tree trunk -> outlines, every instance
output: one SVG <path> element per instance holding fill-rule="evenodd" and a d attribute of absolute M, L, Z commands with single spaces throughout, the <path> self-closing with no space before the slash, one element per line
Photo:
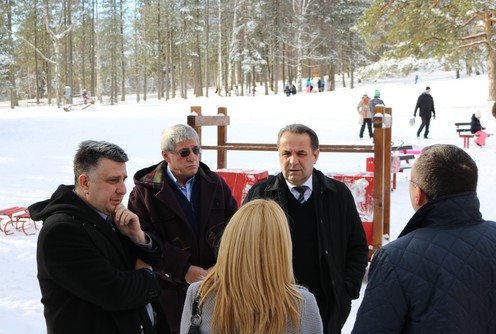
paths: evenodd
<path fill-rule="evenodd" d="M 204 59 L 206 60 L 204 61 L 205 67 L 205 85 L 206 89 L 205 92 L 205 96 L 208 97 L 209 95 L 209 32 L 210 34 L 209 25 L 209 0 L 206 0 L 205 5 L 205 55 Z"/>
<path fill-rule="evenodd" d="M 14 64 L 10 64 L 8 68 L 8 74 L 10 85 L 10 105 L 11 109 L 13 109 L 18 106 L 19 106 L 17 94 L 16 81 L 15 68 Z M 12 11 L 14 4 L 13 0 L 9 0 L 8 3 L 7 17 L 8 37 L 9 52 L 13 52 L 13 47 L 12 28 Z"/>
<path fill-rule="evenodd" d="M 222 81 L 223 76 L 222 47 L 222 1 L 218 0 L 218 55 L 218 71 L 217 88 L 216 90 L 219 96 L 222 96 L 223 84 L 223 79 Z"/>
<path fill-rule="evenodd" d="M 329 78 L 330 91 L 334 91 L 335 89 L 335 77 L 336 73 L 335 66 L 334 64 L 331 64 Z"/>
<path fill-rule="evenodd" d="M 138 24 L 139 26 L 138 17 L 138 12 L 141 7 L 139 3 L 139 0 L 135 0 L 134 23 L 134 48 L 135 76 L 136 102 L 139 103 L 140 101 L 140 74 L 139 67 L 140 69 L 139 60 L 138 36 Z"/>
<path fill-rule="evenodd" d="M 157 96 L 158 100 L 162 99 L 164 90 L 163 85 L 163 69 L 162 60 L 163 52 L 162 48 L 163 44 L 161 32 L 162 32 L 161 27 L 161 2 L 158 2 L 157 17 L 157 60 L 156 74 L 157 76 Z"/>
<path fill-rule="evenodd" d="M 82 30 L 81 51 L 81 74 L 80 72 L 81 78 L 81 85 L 80 89 L 87 89 L 86 76 L 86 32 L 87 30 L 83 27 L 86 27 L 86 23 L 85 2 L 84 0 L 81 0 L 81 7 L 83 15 L 82 14 L 81 23 L 83 28 Z"/>
<path fill-rule="evenodd" d="M 237 75 L 232 72 L 235 71 L 236 64 L 234 56 L 238 49 L 238 37 L 236 32 L 237 30 L 238 10 L 237 12 L 238 2 L 239 1 L 235 0 L 233 2 L 233 13 L 232 30 L 230 40 L 228 44 L 227 59 L 227 77 L 228 83 L 225 91 L 229 91 L 233 89 L 233 87 L 238 85 L 237 79 Z M 221 10 L 219 7 L 219 11 Z"/>
<path fill-rule="evenodd" d="M 73 38 L 72 29 L 67 33 L 66 42 L 66 61 L 65 65 L 66 77 L 66 81 L 65 85 L 70 87 L 72 91 L 73 87 Z M 72 22 L 72 0 L 66 0 L 66 8 L 67 26 L 71 28 Z M 69 103 L 73 103 L 72 97 L 72 93 L 68 97 Z"/>
<path fill-rule="evenodd" d="M 39 57 L 38 52 L 34 51 L 35 64 L 35 68 L 36 96 L 36 104 L 40 104 L 41 90 L 40 83 L 41 81 L 39 69 Z M 33 20 L 34 24 L 34 44 L 36 49 L 40 48 L 39 47 L 38 42 L 38 34 L 39 36 L 38 27 L 38 1 L 36 0 L 34 2 L 34 15 L 35 19 Z"/>
<path fill-rule="evenodd" d="M 95 33 L 96 23 L 95 25 L 96 1 L 98 0 L 93 0 L 92 3 L 91 28 L 90 33 L 90 43 L 91 47 L 90 50 L 90 54 L 91 86 L 91 96 L 95 96 L 97 92 L 97 88 L 98 82 L 97 84 L 96 65 L 96 52 L 97 42 Z"/>
<path fill-rule="evenodd" d="M 200 37 L 200 33 L 199 29 L 196 29 L 195 34 L 195 47 L 194 70 L 194 93 L 196 97 L 203 96 L 202 73 L 202 68 L 201 63 L 202 59 L 201 54 Z M 200 19 L 200 1 L 196 0 L 195 18 L 196 22 L 195 24 L 197 27 L 201 26 Z"/>
<path fill-rule="evenodd" d="M 487 60 L 488 75 L 489 95 L 488 99 L 491 101 L 496 101 L 496 51 L 492 49 L 489 49 L 488 62 Z"/>
<path fill-rule="evenodd" d="M 174 53 L 173 52 L 174 40 L 174 35 L 172 31 L 170 32 L 169 47 L 169 67 L 170 71 L 171 89 L 171 97 L 174 98 L 176 97 L 176 77 L 175 62 L 173 57 Z"/>
<path fill-rule="evenodd" d="M 121 50 L 120 48 L 121 66 L 121 101 L 125 101 L 126 91 L 125 83 L 126 77 L 125 51 L 124 38 L 124 13 L 123 4 L 124 0 L 120 0 L 120 18 L 119 22 L 120 28 L 120 37 L 119 35 Z"/>

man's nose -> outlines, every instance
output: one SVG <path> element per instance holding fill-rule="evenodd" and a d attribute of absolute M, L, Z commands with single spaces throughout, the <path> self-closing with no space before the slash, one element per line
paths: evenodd
<path fill-rule="evenodd" d="M 120 182 L 117 188 L 117 193 L 122 194 L 122 195 L 126 194 L 127 190 L 126 186 L 124 181 Z"/>
<path fill-rule="evenodd" d="M 297 161 L 297 156 L 294 154 L 292 154 L 289 158 L 289 163 L 292 164 L 296 164 L 298 160 Z"/>

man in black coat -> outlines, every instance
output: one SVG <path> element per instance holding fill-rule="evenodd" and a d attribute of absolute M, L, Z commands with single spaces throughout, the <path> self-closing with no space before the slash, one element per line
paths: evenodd
<path fill-rule="evenodd" d="M 162 264 L 162 251 L 157 242 L 141 230 L 138 216 L 124 207 L 121 202 L 126 192 L 125 180 L 127 176 L 125 163 L 129 158 L 119 146 L 106 142 L 84 141 L 80 145 L 74 159 L 75 186 L 60 185 L 50 199 L 30 205 L 29 210 L 33 220 L 44 220 L 38 239 L 37 253 L 38 275 L 48 334 L 97 334 L 144 334 L 167 333 L 167 326 L 159 307 L 149 304 L 159 299 L 160 288 L 151 268 Z"/>
<path fill-rule="evenodd" d="M 351 300 L 358 298 L 362 280 L 368 260 L 368 248 L 364 231 L 352 194 L 344 184 L 328 177 L 313 167 L 319 156 L 319 142 L 316 133 L 311 129 L 301 124 L 292 124 L 280 130 L 277 143 L 282 173 L 254 185 L 248 192 L 245 202 L 259 198 L 272 199 L 279 203 L 288 216 L 293 242 L 293 267 L 297 282 L 307 287 L 315 295 L 323 321 L 324 333 L 340 333 L 351 309 Z"/>
<path fill-rule="evenodd" d="M 414 117 L 416 117 L 417 110 L 420 110 L 419 115 L 421 118 L 421 124 L 417 132 L 417 136 L 419 138 L 421 133 L 425 126 L 424 138 L 428 140 L 429 129 L 431 116 L 435 118 L 435 110 L 433 98 L 430 94 L 431 87 L 427 86 L 425 91 L 418 97 L 417 103 L 414 110 Z"/>
<path fill-rule="evenodd" d="M 484 220 L 479 210 L 480 206 L 476 191 L 478 178 L 478 169 L 471 157 L 462 149 L 453 145 L 434 145 L 425 148 L 415 162 L 412 169 L 409 190 L 412 207 L 416 211 L 397 239 L 384 246 L 374 254 L 370 267 L 367 288 L 358 312 L 353 334 L 370 334 L 409 333 L 413 334 L 462 333 L 494 333 L 496 328 L 496 222 Z"/>

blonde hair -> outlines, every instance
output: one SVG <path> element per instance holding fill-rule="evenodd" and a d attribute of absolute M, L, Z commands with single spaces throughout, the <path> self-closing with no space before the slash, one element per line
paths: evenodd
<path fill-rule="evenodd" d="M 300 319 L 300 311 L 303 299 L 295 283 L 292 265 L 292 242 L 286 216 L 278 204 L 271 200 L 257 199 L 242 206 L 231 219 L 224 232 L 220 245 L 217 262 L 199 289 L 202 302 L 210 294 L 216 298 L 212 323 L 212 332 L 218 334 L 229 334 L 233 333 L 246 334 L 260 333 L 275 334 L 284 333 L 289 320 L 298 330 Z"/>

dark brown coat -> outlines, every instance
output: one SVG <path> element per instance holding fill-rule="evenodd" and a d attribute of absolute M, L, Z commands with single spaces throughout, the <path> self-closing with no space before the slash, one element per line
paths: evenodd
<path fill-rule="evenodd" d="M 237 204 L 227 184 L 223 178 L 202 163 L 195 177 L 195 186 L 199 186 L 200 208 L 200 232 L 198 238 L 177 200 L 175 192 L 165 178 L 167 162 L 163 161 L 158 164 L 144 169 L 137 172 L 134 178 L 135 186 L 130 195 L 128 208 L 139 216 L 143 230 L 154 236 L 162 242 L 165 252 L 164 271 L 159 273 L 159 280 L 162 287 L 162 305 L 165 311 L 172 333 L 178 332 L 186 293 L 188 286 L 184 278 L 189 265 L 194 265 L 207 269 L 214 265 L 216 260 L 216 250 L 219 240 L 228 221 L 237 209 Z"/>

